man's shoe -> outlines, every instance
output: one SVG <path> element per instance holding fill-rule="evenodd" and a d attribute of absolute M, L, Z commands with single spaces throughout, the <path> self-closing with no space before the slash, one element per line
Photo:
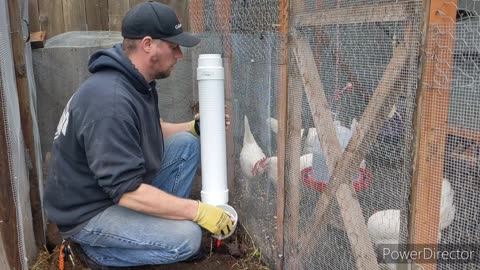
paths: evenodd
<path fill-rule="evenodd" d="M 70 241 L 70 245 L 74 257 L 78 258 L 84 265 L 92 270 L 109 270 L 120 269 L 118 268 L 101 265 L 97 263 L 90 258 L 88 256 L 83 250 L 80 244 L 76 243 L 77 242 Z"/>
<path fill-rule="evenodd" d="M 207 256 L 203 249 L 204 248 L 200 248 L 196 253 L 189 258 L 184 261 L 185 262 L 197 262 L 205 259 Z"/>

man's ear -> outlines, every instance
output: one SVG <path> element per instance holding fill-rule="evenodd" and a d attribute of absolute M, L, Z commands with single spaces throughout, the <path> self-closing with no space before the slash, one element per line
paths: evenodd
<path fill-rule="evenodd" d="M 149 53 L 152 49 L 153 43 L 153 39 L 149 36 L 147 36 L 143 38 L 140 43 L 141 48 L 144 52 Z"/>

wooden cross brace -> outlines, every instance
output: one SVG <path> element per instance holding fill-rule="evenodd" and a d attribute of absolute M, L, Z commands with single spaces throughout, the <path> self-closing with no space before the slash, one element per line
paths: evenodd
<path fill-rule="evenodd" d="M 370 100 L 348 145 L 343 153 L 337 138 L 334 124 L 331 118 L 330 110 L 314 58 L 312 51 L 307 39 L 297 36 L 295 40 L 294 55 L 301 74 L 305 91 L 310 107 L 322 150 L 326 158 L 326 162 L 331 175 L 328 186 L 317 201 L 310 224 L 310 228 L 320 228 L 321 224 L 326 224 L 326 214 L 334 194 L 337 200 L 348 237 L 355 257 L 357 269 L 378 269 L 377 260 L 359 202 L 353 194 L 354 193 L 351 182 L 356 171 L 350 168 L 358 168 L 365 156 L 367 149 L 366 144 L 376 138 L 382 123 L 387 119 L 389 110 L 398 97 L 401 91 L 395 91 L 394 85 L 400 78 L 403 70 L 407 63 L 408 56 L 415 52 L 412 49 L 412 28 L 410 24 L 406 29 L 405 42 L 396 48 L 383 76 Z M 309 231 L 298 237 L 299 243 L 305 246 L 305 251 L 298 257 L 301 262 L 312 252 L 319 237 L 318 231 Z"/>

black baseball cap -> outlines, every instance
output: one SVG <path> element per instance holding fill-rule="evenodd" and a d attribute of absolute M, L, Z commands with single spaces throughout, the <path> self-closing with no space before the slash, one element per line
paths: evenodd
<path fill-rule="evenodd" d="M 122 21 L 122 35 L 124 38 L 135 39 L 141 39 L 146 36 L 150 36 L 154 39 L 159 39 L 164 40 L 186 47 L 192 47 L 197 45 L 201 40 L 190 33 L 183 31 L 183 26 L 179 21 L 174 10 L 167 5 L 161 3 L 148 1 L 141 3 L 135 6 L 127 12 Z"/>

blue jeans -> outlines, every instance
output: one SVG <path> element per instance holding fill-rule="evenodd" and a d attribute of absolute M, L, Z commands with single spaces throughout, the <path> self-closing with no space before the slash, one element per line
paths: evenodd
<path fill-rule="evenodd" d="M 85 253 L 94 261 L 101 265 L 121 267 L 156 264 L 170 264 L 188 259 L 199 251 L 201 240 L 201 229 L 196 223 L 186 220 L 175 220 L 165 219 L 141 213 L 118 205 L 114 205 L 92 218 L 80 232 L 72 236 L 72 240 L 80 244 Z M 189 198 L 192 184 L 199 163 L 200 155 L 199 139 L 189 133 L 183 132 L 168 138 L 165 142 L 165 151 L 161 169 L 153 181 L 153 185 L 167 192 L 180 197 Z"/>

